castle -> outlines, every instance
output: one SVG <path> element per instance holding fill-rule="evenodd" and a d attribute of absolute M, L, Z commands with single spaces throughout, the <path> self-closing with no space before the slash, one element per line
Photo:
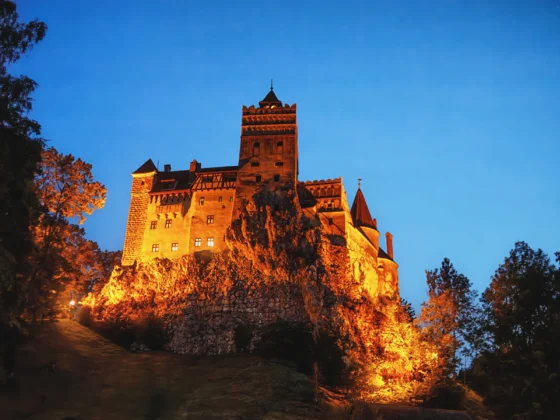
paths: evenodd
<path fill-rule="evenodd" d="M 341 178 L 316 181 L 298 181 L 298 134 L 296 114 L 296 105 L 283 104 L 277 97 L 272 88 L 258 106 L 243 106 L 239 159 L 236 166 L 204 168 L 200 162 L 193 160 L 188 170 L 173 171 L 170 165 L 164 165 L 164 171 L 159 171 L 150 158 L 132 174 L 131 199 L 122 260 L 122 265 L 132 265 L 135 261 L 148 260 L 156 257 L 173 259 L 186 254 L 227 250 L 226 230 L 239 216 L 241 207 L 247 203 L 256 191 L 264 186 L 271 190 L 286 189 L 297 195 L 303 216 L 319 221 L 332 237 L 337 237 L 348 249 L 355 276 L 359 277 L 371 294 L 383 294 L 377 279 L 382 277 L 392 284 L 391 289 L 398 285 L 397 265 L 393 259 L 392 234 L 386 233 L 386 252 L 380 246 L 376 219 L 372 218 L 363 194 L 359 186 L 351 208 L 349 207 Z"/>

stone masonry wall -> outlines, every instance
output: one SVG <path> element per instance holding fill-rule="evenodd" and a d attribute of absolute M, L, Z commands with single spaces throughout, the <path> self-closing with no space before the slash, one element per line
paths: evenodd
<path fill-rule="evenodd" d="M 152 188 L 153 178 L 153 174 L 147 174 L 144 176 L 134 176 L 131 191 L 131 198 L 123 251 L 122 264 L 132 264 L 141 255 L 144 239 L 144 235 L 148 209 L 149 199 L 148 193 Z"/>

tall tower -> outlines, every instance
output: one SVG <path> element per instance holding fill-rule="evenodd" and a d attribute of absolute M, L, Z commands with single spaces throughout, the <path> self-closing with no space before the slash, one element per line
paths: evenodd
<path fill-rule="evenodd" d="M 242 118 L 238 175 L 237 173 L 236 199 L 239 203 L 251 197 L 261 184 L 273 189 L 281 187 L 291 187 L 295 192 L 298 172 L 298 141 L 296 111 L 296 105 L 283 104 L 276 96 L 271 85 L 270 91 L 263 100 L 259 102 L 259 107 L 251 106 L 242 108 Z"/>
<path fill-rule="evenodd" d="M 141 254 L 147 221 L 149 200 L 149 194 L 153 186 L 154 178 L 158 171 L 152 160 L 150 158 L 132 174 L 133 180 L 131 190 L 131 198 L 123 251 L 122 260 L 122 265 L 131 265 Z"/>

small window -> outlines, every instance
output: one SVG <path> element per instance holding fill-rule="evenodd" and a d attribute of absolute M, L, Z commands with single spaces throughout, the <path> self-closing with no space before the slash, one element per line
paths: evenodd
<path fill-rule="evenodd" d="M 171 247 L 171 251 L 178 251 L 178 243 L 172 243 Z"/>
<path fill-rule="evenodd" d="M 257 167 L 261 165 L 260 164 L 259 162 L 251 162 L 251 166 L 253 167 Z"/>
<path fill-rule="evenodd" d="M 233 196 L 231 197 L 229 197 L 229 201 L 232 202 L 233 202 Z"/>
<path fill-rule="evenodd" d="M 260 144 L 259 142 L 255 142 L 253 145 L 253 156 L 258 157 L 260 154 Z"/>
<path fill-rule="evenodd" d="M 200 247 L 201 245 L 201 238 L 195 238 L 195 247 Z"/>
<path fill-rule="evenodd" d="M 214 239 L 213 237 L 209 237 L 208 239 L 207 237 L 207 246 L 209 247 L 213 247 L 214 245 Z"/>
<path fill-rule="evenodd" d="M 159 250 L 159 244 L 153 244 L 152 247 L 152 252 L 158 252 Z"/>
<path fill-rule="evenodd" d="M 280 176 L 279 174 L 275 174 L 274 177 L 274 181 L 276 182 L 280 181 Z"/>
<path fill-rule="evenodd" d="M 261 175 L 256 175 L 255 179 L 257 183 L 260 183 L 262 178 Z"/>
<path fill-rule="evenodd" d="M 202 196 L 199 200 L 199 204 L 202 205 L 204 205 L 205 198 L 203 197 Z"/>
<path fill-rule="evenodd" d="M 165 222 L 165 228 L 171 228 L 172 224 L 172 220 L 171 219 L 167 219 Z"/>
<path fill-rule="evenodd" d="M 207 218 L 207 224 L 214 224 L 214 215 L 208 215 Z"/>
<path fill-rule="evenodd" d="M 283 166 L 283 162 L 279 161 L 277 162 L 275 162 L 275 166 L 277 167 L 281 167 Z"/>
<path fill-rule="evenodd" d="M 218 202 L 222 202 L 223 201 L 221 196 L 219 197 L 218 198 Z"/>
<path fill-rule="evenodd" d="M 174 188 L 175 184 L 176 183 L 172 180 L 170 181 L 162 181 L 162 190 L 171 190 Z"/>
<path fill-rule="evenodd" d="M 284 142 L 281 141 L 277 142 L 276 149 L 277 154 L 281 156 L 283 153 L 283 143 Z"/>
<path fill-rule="evenodd" d="M 157 221 L 151 221 L 150 225 L 150 229 L 153 230 L 157 229 Z"/>

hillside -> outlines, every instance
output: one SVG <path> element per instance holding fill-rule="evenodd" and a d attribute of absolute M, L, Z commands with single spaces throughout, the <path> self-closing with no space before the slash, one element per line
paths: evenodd
<path fill-rule="evenodd" d="M 162 352 L 135 354 L 128 352 L 73 321 L 59 320 L 40 327 L 35 337 L 20 349 L 16 385 L 9 389 L 3 388 L 0 397 L 0 419 L 30 418 L 37 419 L 291 419 L 343 419 L 376 418 L 381 414 L 383 418 L 466 419 L 470 417 L 463 413 L 438 410 L 424 410 L 412 407 L 352 405 L 323 389 L 321 406 L 313 404 L 313 385 L 310 378 L 297 372 L 288 365 L 252 356 L 240 355 L 191 357 Z M 50 367 L 52 362 L 56 363 L 54 370 Z"/>

